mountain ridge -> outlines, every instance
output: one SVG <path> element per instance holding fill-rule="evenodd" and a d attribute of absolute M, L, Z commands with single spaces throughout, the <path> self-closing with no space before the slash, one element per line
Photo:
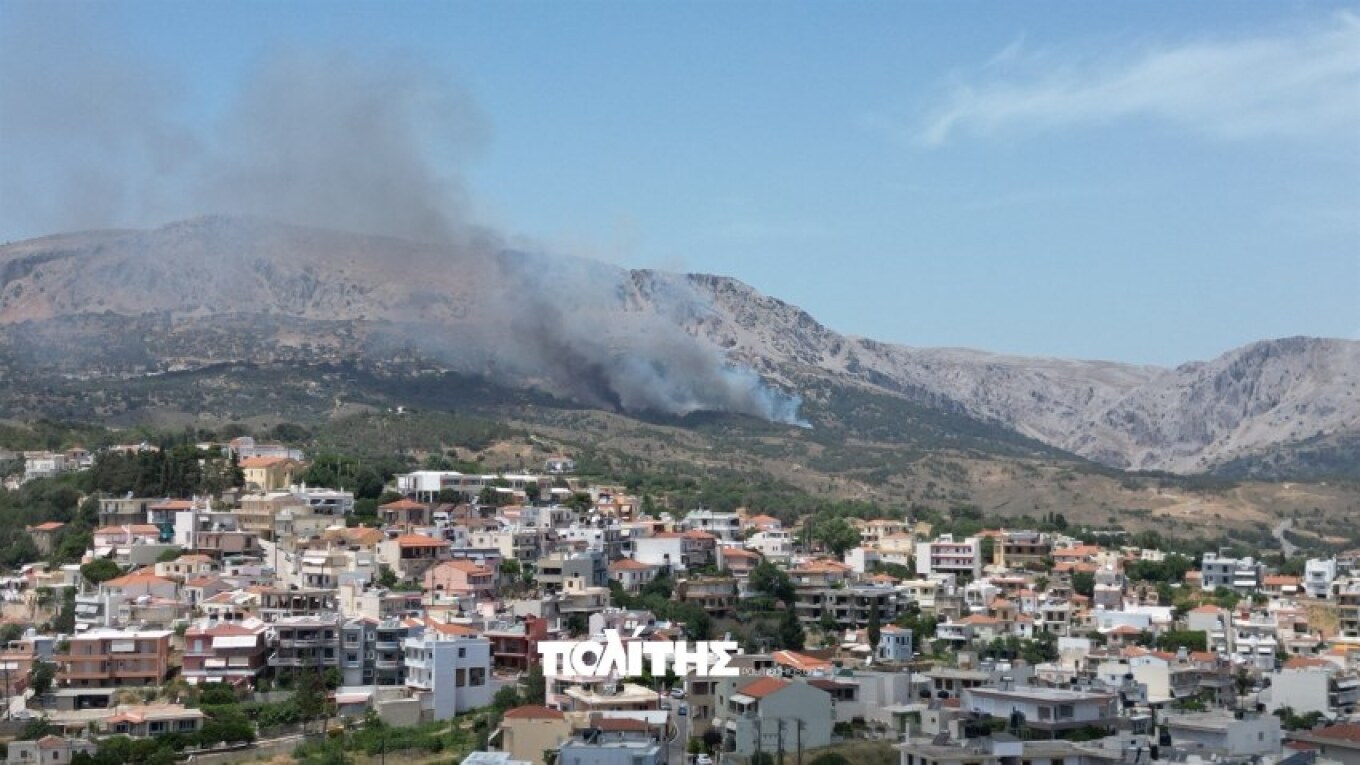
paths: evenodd
<path fill-rule="evenodd" d="M 1360 433 L 1360 341 L 1298 337 L 1258 341 L 1213 358 L 1168 368 L 1115 362 L 1023 357 L 956 348 L 918 348 L 836 333 L 799 308 L 730 277 L 620 268 L 581 259 L 508 251 L 489 241 L 455 247 L 211 215 L 147 231 L 121 230 L 58 235 L 0 246 L 0 350 L 16 367 L 71 373 L 87 357 L 113 370 L 121 353 L 145 370 L 207 363 L 257 353 L 303 360 L 416 352 L 465 371 L 512 379 L 604 408 L 685 412 L 714 408 L 794 423 L 798 395 L 815 379 L 860 387 L 1006 427 L 1023 436 L 1119 469 L 1201 473 L 1225 466 L 1269 475 L 1273 451 L 1326 438 L 1344 443 Z"/>

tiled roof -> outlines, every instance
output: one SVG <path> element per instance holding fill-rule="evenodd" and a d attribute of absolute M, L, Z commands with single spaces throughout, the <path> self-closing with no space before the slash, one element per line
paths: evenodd
<path fill-rule="evenodd" d="M 543 706 L 533 705 L 525 705 L 506 711 L 502 719 L 527 719 L 560 720 L 565 719 L 565 715 L 560 711 Z"/>
<path fill-rule="evenodd" d="M 790 681 L 775 677 L 761 677 L 738 689 L 738 693 L 758 699 L 763 698 L 784 689 L 790 685 Z"/>

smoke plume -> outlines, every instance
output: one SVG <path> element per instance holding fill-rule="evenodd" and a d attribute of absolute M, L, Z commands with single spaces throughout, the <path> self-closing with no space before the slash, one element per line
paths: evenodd
<path fill-rule="evenodd" d="M 442 328 L 443 336 L 410 338 L 422 347 L 435 349 L 451 366 L 555 389 L 588 404 L 620 410 L 683 414 L 700 410 L 728 411 L 796 424 L 799 401 L 770 388 L 753 371 L 732 365 L 718 348 L 686 330 L 710 308 L 682 276 L 631 273 L 579 259 L 508 254 L 504 235 L 476 221 L 475 203 L 459 171 L 489 141 L 489 123 L 454 79 L 411 57 L 282 48 L 266 50 L 220 104 L 192 91 L 170 70 L 106 43 L 117 36 L 82 19 L 11 11 L 0 39 L 0 232 L 24 236 L 101 227 L 144 227 L 202 214 L 246 215 L 305 225 L 413 240 L 444 254 L 436 267 L 456 272 L 475 306 L 466 325 Z M 206 263 L 205 274 L 224 267 Z"/>

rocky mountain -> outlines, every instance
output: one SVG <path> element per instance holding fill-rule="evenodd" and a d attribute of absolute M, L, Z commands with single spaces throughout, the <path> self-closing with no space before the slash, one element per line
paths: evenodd
<path fill-rule="evenodd" d="M 587 261 L 509 253 L 490 240 L 431 245 L 234 218 L 208 217 L 146 231 L 103 231 L 54 236 L 0 247 L 0 375 L 60 374 L 110 377 L 244 360 L 261 362 L 400 357 L 551 391 L 600 408 L 684 414 L 699 410 L 726 411 L 798 423 L 799 396 L 837 396 L 837 390 L 864 389 L 1011 429 L 1023 436 L 1117 468 L 1195 473 L 1225 468 L 1244 474 L 1306 473 L 1308 458 L 1323 442 L 1330 462 L 1345 461 L 1360 438 L 1360 342 L 1303 338 L 1264 341 L 1173 369 L 1112 363 L 1011 357 L 969 350 L 911 348 L 837 334 L 797 308 L 724 277 L 629 271 Z"/>

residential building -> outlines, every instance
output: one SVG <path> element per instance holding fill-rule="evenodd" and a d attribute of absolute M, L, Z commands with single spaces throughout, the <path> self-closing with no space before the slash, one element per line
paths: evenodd
<path fill-rule="evenodd" d="M 84 754 L 93 756 L 97 750 L 96 745 L 88 739 L 80 738 L 66 738 L 54 735 L 48 735 L 36 740 L 12 741 L 7 744 L 7 765 L 70 765 L 75 754 Z"/>
<path fill-rule="evenodd" d="M 1052 553 L 1052 544 L 1047 535 L 1039 531 L 1027 530 L 1013 530 L 1003 532 L 994 547 L 994 561 L 985 562 L 1012 569 L 1022 569 L 1044 567 L 1046 558 Z"/>
<path fill-rule="evenodd" d="M 416 534 L 405 534 L 383 541 L 379 546 L 379 561 L 391 568 L 401 582 L 418 583 L 423 581 L 426 573 L 436 565 L 451 558 L 449 541 Z"/>
<path fill-rule="evenodd" d="M 403 643 L 407 687 L 420 702 L 422 720 L 445 720 L 472 709 L 488 705 L 494 695 L 490 641 L 473 629 L 427 619 L 420 633 L 407 637 Z"/>
<path fill-rule="evenodd" d="M 1299 657 L 1290 660 L 1280 669 L 1271 673 L 1268 705 L 1271 712 L 1286 707 L 1301 715 L 1316 711 L 1328 715 L 1353 713 L 1360 702 L 1360 677 L 1342 670 L 1340 666 L 1328 660 Z"/>
<path fill-rule="evenodd" d="M 538 560 L 536 580 L 539 586 L 545 592 L 561 592 L 568 581 L 576 580 L 586 587 L 607 587 L 609 575 L 608 562 L 604 555 L 598 551 L 587 550 L 579 553 L 557 552 Z"/>
<path fill-rule="evenodd" d="M 916 570 L 919 575 L 926 576 L 934 574 L 950 574 L 974 580 L 980 576 L 983 563 L 981 559 L 981 540 L 977 537 L 970 537 L 956 541 L 952 535 L 943 535 L 933 541 L 918 543 L 916 554 Z"/>
<path fill-rule="evenodd" d="M 26 530 L 38 551 L 45 557 L 50 556 L 54 549 L 55 542 L 65 528 L 65 523 L 53 521 L 27 527 Z"/>
<path fill-rule="evenodd" d="M 558 749 L 572 734 L 571 726 L 563 712 L 542 706 L 522 706 L 504 712 L 501 724 L 502 738 L 499 747 L 512 758 L 537 765 L 546 765 L 543 752 Z"/>
<path fill-rule="evenodd" d="M 722 512 L 703 509 L 698 509 L 688 513 L 682 522 L 684 529 L 703 531 L 708 533 L 719 539 L 726 541 L 736 541 L 741 538 L 742 530 L 742 522 L 740 516 L 734 512 Z"/>
<path fill-rule="evenodd" d="M 219 683 L 251 687 L 267 666 L 268 646 L 265 624 L 257 619 L 240 622 L 201 622 L 190 627 L 185 633 L 182 671 L 181 675 L 188 684 Z"/>
<path fill-rule="evenodd" d="M 497 588 L 497 574 L 494 569 L 466 560 L 450 560 L 439 563 L 426 572 L 423 585 L 425 590 L 435 596 L 470 597 L 482 599 L 493 599 Z"/>
<path fill-rule="evenodd" d="M 626 593 L 636 593 L 659 574 L 661 570 L 660 566 L 644 563 L 628 557 L 612 562 L 608 567 L 610 579 L 619 583 Z"/>
<path fill-rule="evenodd" d="M 1201 562 L 1201 588 L 1206 591 L 1213 591 L 1221 587 L 1246 595 L 1254 594 L 1262 584 L 1265 573 L 1265 565 L 1251 557 L 1246 557 L 1239 559 L 1224 556 L 1218 553 L 1204 553 Z"/>
<path fill-rule="evenodd" d="M 1336 558 L 1328 558 L 1326 559 L 1310 559 L 1306 561 L 1302 586 L 1307 597 L 1318 599 L 1326 599 L 1330 598 L 1331 585 L 1338 575 Z"/>
<path fill-rule="evenodd" d="M 332 611 L 302 616 L 287 616 L 276 619 L 271 626 L 277 638 L 275 652 L 269 655 L 267 663 L 278 674 L 318 673 L 341 666 L 341 623 L 339 614 Z"/>
<path fill-rule="evenodd" d="M 1026 727 L 1050 735 L 1063 731 L 1090 727 L 1111 728 L 1118 721 L 1118 699 L 1114 693 L 1101 693 L 1030 686 L 1010 688 L 1003 683 L 1002 687 L 977 687 L 964 689 L 961 694 L 962 709 L 995 718 L 1009 720 L 1013 712 L 1022 713 Z"/>
<path fill-rule="evenodd" d="M 736 579 L 729 577 L 695 577 L 697 578 L 682 579 L 676 584 L 674 598 L 682 602 L 697 605 L 711 615 L 721 616 L 730 612 L 736 604 L 738 592 Z"/>
<path fill-rule="evenodd" d="M 1360 723 L 1351 722 L 1332 725 L 1310 730 L 1290 731 L 1286 737 L 1292 742 L 1317 751 L 1319 756 L 1329 761 L 1339 762 L 1343 765 L 1360 765 Z"/>
<path fill-rule="evenodd" d="M 494 666 L 497 670 L 517 672 L 522 672 L 539 663 L 540 659 L 537 646 L 539 641 L 547 640 L 549 635 L 547 620 L 529 615 L 516 623 L 496 626 L 486 630 L 482 633 L 490 642 Z"/>
<path fill-rule="evenodd" d="M 279 490 L 294 485 L 295 477 L 301 472 L 302 464 L 296 460 L 282 456 L 267 456 L 265 457 L 250 457 L 240 460 L 239 465 L 243 473 L 245 486 L 249 491 L 266 493 Z"/>
<path fill-rule="evenodd" d="M 206 718 L 205 713 L 198 709 L 187 708 L 179 704 L 158 704 L 143 706 L 119 706 L 113 715 L 100 721 L 105 735 L 121 735 L 133 738 L 148 738 L 172 733 L 184 735 L 194 734 L 201 729 Z"/>
<path fill-rule="evenodd" d="M 570 738 L 559 747 L 558 765 L 662 765 L 666 760 L 666 749 L 660 738 L 664 725 L 654 726 L 641 719 L 622 717 L 598 717 L 593 719 L 581 735 Z"/>
<path fill-rule="evenodd" d="M 913 634 L 912 630 L 885 623 L 880 629 L 880 641 L 876 651 L 875 656 L 878 660 L 890 662 L 910 662 L 914 656 Z"/>
<path fill-rule="evenodd" d="M 170 639 L 173 632 L 166 630 L 144 631 L 129 631 L 106 629 L 92 629 L 69 638 L 67 651 L 54 657 L 58 665 L 57 682 L 63 686 L 80 688 L 160 685 L 169 675 Z"/>
<path fill-rule="evenodd" d="M 719 693 L 719 704 L 714 713 L 714 724 L 723 734 L 722 751 L 749 758 L 756 752 L 797 751 L 800 746 L 805 750 L 830 745 L 833 717 L 832 699 L 829 694 L 806 683 L 774 677 L 761 677 L 737 686 L 730 695 Z"/>
<path fill-rule="evenodd" d="M 1206 756 L 1241 758 L 1276 755 L 1280 754 L 1282 741 L 1280 718 L 1269 714 L 1235 714 L 1225 711 L 1167 714 L 1162 721 L 1163 728 L 1169 733 L 1173 747 Z"/>

